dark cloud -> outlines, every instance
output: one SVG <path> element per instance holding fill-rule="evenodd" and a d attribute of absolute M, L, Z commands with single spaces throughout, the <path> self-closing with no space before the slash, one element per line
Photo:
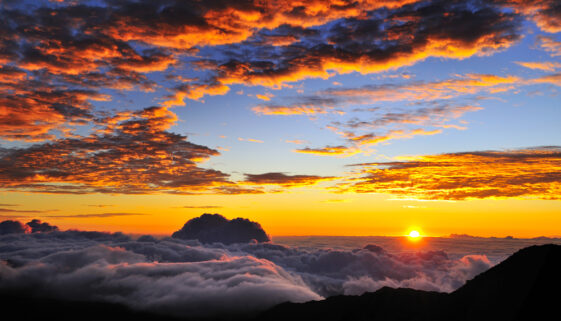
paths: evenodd
<path fill-rule="evenodd" d="M 334 72 L 339 73 L 359 72 L 365 74 L 394 69 L 413 64 L 429 57 L 442 57 L 460 59 L 476 55 L 486 55 L 510 46 L 520 38 L 518 31 L 520 20 L 515 14 L 507 13 L 499 7 L 486 2 L 464 1 L 428 1 L 414 5 L 406 5 L 398 9 L 370 13 L 367 17 L 339 19 L 327 28 L 317 29 L 323 34 L 290 45 L 265 47 L 261 45 L 253 50 L 248 50 L 249 44 L 239 46 L 239 51 L 233 47 L 227 54 L 233 58 L 219 66 L 217 76 L 212 79 L 224 85 L 236 84 L 259 85 L 270 87 L 281 87 L 285 84 L 308 78 L 329 78 Z"/>
<path fill-rule="evenodd" d="M 0 222 L 0 235 L 9 234 L 39 233 L 45 233 L 49 232 L 58 231 L 58 227 L 45 222 L 41 222 L 39 219 L 34 219 L 27 223 L 25 225 L 18 221 L 8 220 Z"/>
<path fill-rule="evenodd" d="M 199 217 L 194 218 L 190 220 L 179 230 L 172 234 L 173 238 L 188 240 L 194 239 L 204 243 L 212 243 L 217 242 L 225 244 L 240 243 L 246 243 L 251 241 L 264 242 L 269 242 L 270 238 L 258 223 L 242 218 L 237 218 L 229 220 L 218 214 L 204 214 Z"/>
<path fill-rule="evenodd" d="M 58 231 L 58 227 L 56 226 L 50 225 L 50 224 L 46 222 L 42 222 L 38 219 L 34 219 L 29 222 L 25 224 L 31 228 L 31 233 L 44 233 L 49 232 Z"/>
<path fill-rule="evenodd" d="M 0 222 L 0 235 L 9 234 L 13 234 L 26 233 L 30 232 L 30 227 L 19 222 L 20 221 L 7 220 L 5 221 Z"/>
<path fill-rule="evenodd" d="M 246 184 L 269 185 L 277 185 L 287 187 L 308 185 L 312 185 L 322 181 L 334 180 L 336 177 L 321 176 L 309 175 L 290 175 L 278 172 L 270 172 L 272 173 L 254 174 L 245 174 L 246 179 L 242 182 Z"/>
<path fill-rule="evenodd" d="M 395 8 L 415 0 L 393 1 L 345 1 L 335 4 L 325 0 L 315 0 L 309 3 L 314 9 L 289 1 L 267 2 L 257 1 L 233 2 L 169 1 L 162 2 L 128 1 L 107 1 L 100 3 L 60 2 L 55 6 L 42 3 L 13 3 L 0 9 L 0 28 L 3 32 L 0 38 L 0 87 L 3 93 L 0 97 L 0 113 L 5 116 L 0 137 L 12 140 L 41 141 L 54 139 L 57 130 L 69 134 L 75 130 L 69 125 L 92 121 L 94 112 L 88 100 L 110 99 L 110 96 L 99 97 L 98 90 L 104 89 L 152 91 L 158 86 L 146 77 L 147 73 L 163 71 L 178 64 L 181 56 L 190 56 L 200 47 L 241 43 L 246 41 L 254 46 L 286 46 L 303 37 L 315 37 L 318 31 L 308 27 L 322 25 L 340 18 L 361 16 L 372 10 L 383 8 Z M 167 105 L 181 105 L 183 97 L 198 99 L 205 95 L 225 94 L 229 89 L 227 85 L 209 76 L 210 81 L 180 86 L 174 89 L 174 98 Z"/>
<path fill-rule="evenodd" d="M 541 30 L 551 33 L 561 32 L 561 4 L 555 0 L 494 0 L 492 1 L 511 8 L 531 18 Z"/>
<path fill-rule="evenodd" d="M 1 137 L 5 139 L 35 141 L 53 140 L 59 135 L 71 136 L 75 131 L 72 125 L 89 123 L 97 117 L 91 101 L 112 99 L 110 95 L 98 93 L 102 89 L 153 91 L 158 85 L 146 75 L 152 72 L 161 72 L 178 65 L 182 57 L 191 56 L 198 48 L 221 45 L 221 53 L 216 56 L 191 59 L 191 67 L 206 69 L 207 76 L 170 88 L 172 92 L 165 106 L 184 105 L 184 98 L 199 100 L 206 95 L 225 95 L 233 84 L 260 85 L 280 88 L 288 83 L 312 77 L 327 78 L 336 73 L 373 73 L 410 65 L 430 57 L 461 59 L 475 55 L 486 55 L 510 46 L 520 38 L 518 31 L 520 24 L 518 13 L 511 13 L 503 7 L 515 7 L 519 13 L 537 17 L 548 30 L 554 30 L 560 7 L 553 1 L 427 1 L 405 0 L 371 1 L 344 1 L 312 0 L 305 5 L 292 1 L 263 2 L 183 1 L 170 0 L 160 3 L 127 0 L 98 3 L 66 2 L 53 6 L 23 4 L 6 6 L 0 10 L 0 28 L 4 31 L 0 37 L 0 111 Z M 261 113 L 283 114 L 289 111 L 282 106 L 261 106 Z M 322 112 L 325 108 L 304 105 L 297 109 L 298 115 Z"/>

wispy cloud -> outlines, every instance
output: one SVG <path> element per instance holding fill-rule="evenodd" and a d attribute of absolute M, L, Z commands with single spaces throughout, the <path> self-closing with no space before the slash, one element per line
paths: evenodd
<path fill-rule="evenodd" d="M 55 218 L 106 218 L 110 217 L 129 216 L 136 216 L 147 215 L 149 214 L 139 213 L 131 213 L 118 212 L 114 213 L 103 213 L 83 214 L 79 214 L 57 215 L 46 215 L 42 217 Z"/>
<path fill-rule="evenodd" d="M 172 208 L 177 208 L 194 209 L 218 209 L 223 208 L 223 206 L 211 205 L 202 205 L 198 206 L 185 206 L 174 207 Z"/>

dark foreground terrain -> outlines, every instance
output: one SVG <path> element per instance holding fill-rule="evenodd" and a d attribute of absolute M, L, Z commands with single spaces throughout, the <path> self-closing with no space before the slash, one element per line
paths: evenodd
<path fill-rule="evenodd" d="M 360 296 L 335 296 L 322 301 L 309 302 L 300 304 L 288 303 L 278 305 L 256 316 L 246 318 L 251 321 L 302 320 L 334 321 L 339 320 L 511 320 L 561 320 L 561 246 L 555 245 L 531 246 L 519 251 L 501 263 L 476 277 L 451 294 L 405 289 L 383 288 L 373 293 L 366 293 Z M 0 308 L 3 320 L 94 320 L 98 321 L 121 320 L 181 320 L 166 316 L 134 311 L 120 305 L 103 303 L 65 302 L 51 299 L 33 298 L 27 294 L 3 293 L 0 296 Z"/>

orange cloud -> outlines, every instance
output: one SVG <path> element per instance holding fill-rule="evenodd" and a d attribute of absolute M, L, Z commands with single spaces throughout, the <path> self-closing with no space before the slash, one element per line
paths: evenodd
<path fill-rule="evenodd" d="M 305 143 L 305 141 L 303 140 L 285 140 L 286 143 L 290 143 L 300 145 Z"/>
<path fill-rule="evenodd" d="M 535 69 L 539 70 L 552 72 L 556 70 L 557 69 L 561 68 L 561 63 L 553 62 L 514 62 L 524 67 L 531 69 Z"/>
<path fill-rule="evenodd" d="M 20 149 L 5 149 L 0 152 L 0 160 L 5 168 L 0 173 L 0 183 L 4 190 L 56 193 L 122 193 L 131 194 L 162 193 L 228 193 L 257 192 L 239 188 L 228 180 L 229 175 L 216 170 L 199 168 L 196 164 L 220 153 L 215 150 L 188 142 L 184 136 L 165 131 L 177 120 L 176 115 L 164 107 L 152 107 L 115 119 L 107 119 L 108 127 L 102 134 L 76 138 L 60 139 L 48 144 L 42 144 Z"/>
<path fill-rule="evenodd" d="M 91 112 L 92 107 L 90 101 L 106 101 L 111 98 L 92 90 L 72 89 L 50 85 L 34 80 L 27 79 L 24 72 L 20 69 L 16 68 L 2 67 L 0 71 L 6 77 L 0 77 L 0 138 L 10 140 L 38 141 L 55 138 L 53 131 L 56 130 L 64 134 L 72 133 L 68 126 L 84 124 L 93 121 L 94 117 Z"/>
<path fill-rule="evenodd" d="M 244 141 L 258 143 L 265 143 L 261 140 L 249 138 L 244 138 L 238 137 L 239 142 L 240 141 Z"/>
<path fill-rule="evenodd" d="M 557 56 L 561 56 L 561 41 L 555 41 L 552 37 L 544 36 L 536 36 L 540 43 L 540 46 L 548 52 L 550 53 L 550 55 L 555 57 Z"/>
<path fill-rule="evenodd" d="M 360 152 L 360 150 L 353 148 L 345 146 L 326 146 L 322 148 L 311 148 L 307 147 L 302 149 L 296 149 L 292 151 L 299 153 L 316 155 L 323 156 L 349 157 L 356 154 Z"/>
<path fill-rule="evenodd" d="M 345 0 L 335 2 L 328 0 L 296 1 L 283 0 L 279 1 L 249 1 L 242 4 L 233 3 L 216 5 L 206 2 L 184 4 L 176 3 L 162 11 L 157 4 L 144 1 L 140 6 L 145 11 L 155 13 L 148 18 L 134 11 L 125 3 L 114 8 L 113 20 L 102 30 L 105 34 L 123 41 L 139 41 L 156 46 L 183 49 L 201 46 L 208 46 L 238 43 L 246 40 L 253 35 L 255 31 L 263 28 L 274 29 L 282 25 L 307 27 L 321 25 L 340 18 L 359 17 L 370 11 L 381 8 L 397 8 L 403 5 L 416 2 L 418 0 L 386 0 L 382 1 L 366 0 L 353 1 Z M 270 37 L 269 41 L 276 45 L 289 44 L 291 39 L 286 37 Z M 176 14 L 180 14 L 189 19 L 177 19 Z"/>
<path fill-rule="evenodd" d="M 466 74 L 458 78 L 454 78 L 441 81 L 429 82 L 415 82 L 407 84 L 393 85 L 365 86 L 365 87 L 349 89 L 332 89 L 319 93 L 335 96 L 350 97 L 354 103 L 360 98 L 367 99 L 364 103 L 380 101 L 431 100 L 448 99 L 467 94 L 475 94 L 485 91 L 490 91 L 507 86 L 523 82 L 519 77 L 509 75 L 505 77 L 487 74 Z"/>
<path fill-rule="evenodd" d="M 336 188 L 341 192 L 368 193 L 387 193 L 409 198 L 451 200 L 495 198 L 561 199 L 561 147 L 542 147 L 537 148 L 503 151 L 484 151 L 421 156 L 410 158 L 406 161 L 358 164 L 360 177 L 350 178 Z"/>
<path fill-rule="evenodd" d="M 233 84 L 258 85 L 277 88 L 284 84 L 310 78 L 328 78 L 335 74 L 344 74 L 352 72 L 367 74 L 390 70 L 410 65 L 430 57 L 462 59 L 477 55 L 487 55 L 510 46 L 519 39 L 514 30 L 513 17 L 502 13 L 489 11 L 486 15 L 465 17 L 468 13 L 462 11 L 452 14 L 442 7 L 441 17 L 430 16 L 434 24 L 425 26 L 429 21 L 419 12 L 412 12 L 416 17 L 406 29 L 399 22 L 400 16 L 389 17 L 387 29 L 384 34 L 372 27 L 370 20 L 360 20 L 352 22 L 341 22 L 342 26 L 337 30 L 340 34 L 334 36 L 330 44 L 317 45 L 313 48 L 287 47 L 282 69 L 275 64 L 256 65 L 249 61 L 231 61 L 220 66 L 220 71 L 217 80 L 227 85 Z M 371 33 L 364 36 L 380 34 L 380 41 L 388 42 L 387 48 L 381 49 L 367 41 L 356 47 L 352 47 L 353 43 L 350 39 L 362 36 L 351 35 L 352 30 L 370 22 Z M 457 23 L 454 19 L 472 20 L 474 27 L 465 35 L 457 32 Z M 384 39 L 382 35 L 394 32 L 394 39 Z M 425 28 L 424 32 L 418 32 L 417 28 Z M 389 41 L 397 41 L 399 46 L 394 45 Z M 409 49 L 402 51 L 403 46 Z M 360 47 L 358 52 L 352 52 Z M 480 24 L 487 25 L 482 28 Z"/>
<path fill-rule="evenodd" d="M 324 107 L 317 106 L 295 105 L 290 106 L 268 105 L 259 105 L 252 108 L 252 109 L 256 114 L 267 115 L 309 115 L 327 113 Z"/>
<path fill-rule="evenodd" d="M 468 74 L 441 81 L 427 82 L 414 82 L 402 84 L 392 84 L 372 85 L 355 88 L 334 88 L 321 91 L 313 95 L 296 97 L 296 103 L 284 105 L 270 104 L 259 105 L 252 108 L 255 113 L 265 115 L 305 115 L 324 114 L 334 110 L 337 106 L 342 107 L 352 104 L 370 104 L 374 102 L 387 101 L 393 102 L 398 101 L 426 101 L 450 99 L 460 96 L 487 93 L 496 93 L 511 90 L 516 86 L 525 84 L 526 80 L 511 75 L 501 76 L 486 74 Z M 481 110 L 481 107 L 467 106 L 451 108 L 434 108 L 432 110 L 437 116 L 442 114 L 446 109 L 447 113 L 456 113 L 446 115 L 456 118 L 467 111 Z M 422 119 L 411 120 L 411 123 L 421 123 Z M 426 114 L 424 120 L 428 120 L 430 115 Z M 398 115 L 388 113 L 388 117 Z"/>
<path fill-rule="evenodd" d="M 167 107 L 178 106 L 184 106 L 185 104 L 184 99 L 187 98 L 194 100 L 199 100 L 206 95 L 224 95 L 228 93 L 230 89 L 229 87 L 218 83 L 212 83 L 210 84 L 190 84 L 182 85 L 174 89 L 174 95 L 169 97 L 171 98 L 163 102 L 163 105 Z"/>
<path fill-rule="evenodd" d="M 424 129 L 418 128 L 411 130 L 390 130 L 387 134 L 383 135 L 368 134 L 360 135 L 356 135 L 352 133 L 344 133 L 346 138 L 351 142 L 355 143 L 359 145 L 375 145 L 386 141 L 398 139 L 406 139 L 411 138 L 415 136 L 425 136 L 438 134 L 443 131 L 439 129 L 428 131 Z"/>
<path fill-rule="evenodd" d="M 270 101 L 273 96 L 274 98 L 274 95 L 270 93 L 266 93 L 264 94 L 257 94 L 256 97 L 257 98 L 261 100 L 268 101 Z"/>
<path fill-rule="evenodd" d="M 539 28 L 544 31 L 551 33 L 561 32 L 561 8 L 557 0 L 504 0 L 500 1 L 496 1 L 502 4 L 511 7 L 525 15 L 531 17 Z"/>
<path fill-rule="evenodd" d="M 333 180 L 337 179 L 337 177 L 332 177 L 309 175 L 288 175 L 283 173 L 277 172 L 270 172 L 272 173 L 256 174 L 245 174 L 246 180 L 239 182 L 243 184 L 256 185 L 264 186 L 262 185 L 276 185 L 284 187 L 294 187 L 307 186 L 314 185 L 321 182 Z"/>
<path fill-rule="evenodd" d="M 529 81 L 530 84 L 543 83 L 547 83 L 561 87 L 561 73 L 555 73 L 557 74 L 553 74 L 533 79 Z"/>

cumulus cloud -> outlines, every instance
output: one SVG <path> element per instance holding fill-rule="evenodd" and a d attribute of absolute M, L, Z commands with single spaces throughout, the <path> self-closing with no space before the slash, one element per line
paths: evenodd
<path fill-rule="evenodd" d="M 29 222 L 25 224 L 31 228 L 31 233 L 44 233 L 49 232 L 58 231 L 58 227 L 56 226 L 50 225 L 50 224 L 46 222 L 42 222 L 38 219 L 34 219 Z"/>
<path fill-rule="evenodd" d="M 389 253 L 380 247 L 372 244 L 360 249 L 346 250 L 288 247 L 267 242 L 263 243 L 203 244 L 196 240 L 184 240 L 176 238 L 157 239 L 148 235 L 135 240 L 120 233 L 112 233 L 54 230 L 48 233 L 13 233 L 0 235 L 0 283 L 0 292 L 27 291 L 33 295 L 65 299 L 122 303 L 133 308 L 180 316 L 209 317 L 219 315 L 253 313 L 285 301 L 298 302 L 321 299 L 327 296 L 339 294 L 359 294 L 365 291 L 373 291 L 385 285 L 404 286 L 427 290 L 452 291 L 477 274 L 489 268 L 492 264 L 483 256 L 470 255 L 459 259 L 451 259 L 442 251 Z M 202 234 L 226 219 L 219 216 L 203 215 L 197 220 L 188 222 L 188 232 Z M 241 221 L 231 220 L 256 228 L 256 223 L 241 219 Z M 242 231 L 247 241 L 254 231 Z"/>
<path fill-rule="evenodd" d="M 37 233 L 45 233 L 49 232 L 58 231 L 58 227 L 50 224 L 46 222 L 42 222 L 38 219 L 34 219 L 27 223 L 25 225 L 18 221 L 8 220 L 0 222 L 0 235 L 9 234 L 14 234 Z"/>
<path fill-rule="evenodd" d="M 406 197 L 412 197 L 424 199 L 462 200 L 466 199 L 507 198 L 561 199 L 561 178 L 559 174 L 561 150 L 557 146 L 501 151 L 482 151 L 419 156 L 404 161 L 357 164 L 361 169 L 358 173 L 363 175 L 338 186 L 339 191 L 350 191 L 360 193 L 388 193 Z"/>
<path fill-rule="evenodd" d="M 237 218 L 230 220 L 218 214 L 204 214 L 199 217 L 194 218 L 190 220 L 179 230 L 173 233 L 171 237 L 185 240 L 194 239 L 204 243 L 209 243 L 218 242 L 228 244 L 253 241 L 262 242 L 266 242 L 271 241 L 269 237 L 258 223 L 242 218 Z"/>
<path fill-rule="evenodd" d="M 30 232 L 30 227 L 23 224 L 18 221 L 6 220 L 7 221 L 2 221 L 0 224 L 0 235 L 5 234 L 11 234 L 16 233 L 14 234 L 25 233 Z"/>

